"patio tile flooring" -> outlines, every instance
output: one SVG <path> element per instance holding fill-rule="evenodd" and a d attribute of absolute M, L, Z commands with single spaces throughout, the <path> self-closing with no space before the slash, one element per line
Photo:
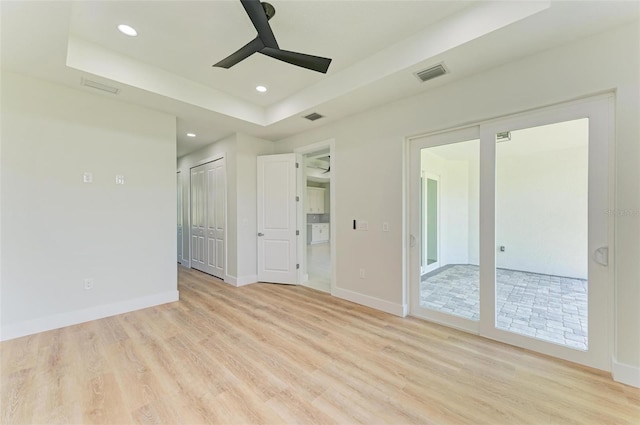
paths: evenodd
<path fill-rule="evenodd" d="M 587 345 L 587 280 L 504 269 L 496 269 L 497 310 L 497 328 L 586 351 Z M 479 267 L 472 265 L 448 265 L 422 276 L 420 291 L 420 305 L 424 307 L 474 320 L 479 320 Z"/>

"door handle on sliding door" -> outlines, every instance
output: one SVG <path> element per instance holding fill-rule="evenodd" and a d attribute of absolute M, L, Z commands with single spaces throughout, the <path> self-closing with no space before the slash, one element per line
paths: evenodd
<path fill-rule="evenodd" d="M 604 246 L 595 250 L 593 254 L 593 258 L 595 262 L 603 266 L 608 266 L 609 264 L 609 253 L 608 246 Z"/>
<path fill-rule="evenodd" d="M 264 236 L 264 234 L 259 232 L 258 235 L 258 237 Z"/>

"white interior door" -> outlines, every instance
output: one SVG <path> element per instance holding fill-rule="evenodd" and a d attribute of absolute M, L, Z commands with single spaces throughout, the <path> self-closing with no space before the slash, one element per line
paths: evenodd
<path fill-rule="evenodd" d="M 258 280 L 262 282 L 293 284 L 298 283 L 298 240 L 297 231 L 299 196 L 297 187 L 296 154 L 282 154 L 278 155 L 259 156 L 257 160 L 257 194 Z"/>
<path fill-rule="evenodd" d="M 192 267 L 224 280 L 225 268 L 226 189 L 226 171 L 224 158 L 195 167 L 191 169 L 191 245 Z"/>

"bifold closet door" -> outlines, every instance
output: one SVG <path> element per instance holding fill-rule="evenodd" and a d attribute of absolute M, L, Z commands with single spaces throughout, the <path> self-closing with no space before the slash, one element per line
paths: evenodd
<path fill-rule="evenodd" d="M 223 280 L 225 271 L 225 229 L 226 225 L 225 208 L 226 187 L 225 170 L 225 159 L 221 159 L 191 168 L 191 267 L 213 275 Z"/>
<path fill-rule="evenodd" d="M 224 268 L 225 257 L 224 253 L 225 225 L 225 172 L 224 159 L 223 159 L 206 164 L 206 185 L 207 189 L 206 204 L 206 272 L 224 280 Z"/>
<path fill-rule="evenodd" d="M 191 169 L 190 193 L 191 205 L 191 218 L 190 229 L 191 251 L 191 267 L 201 271 L 205 271 L 205 242 L 204 238 L 205 234 L 205 196 L 206 192 L 205 187 L 205 171 L 204 166 L 199 166 Z"/>

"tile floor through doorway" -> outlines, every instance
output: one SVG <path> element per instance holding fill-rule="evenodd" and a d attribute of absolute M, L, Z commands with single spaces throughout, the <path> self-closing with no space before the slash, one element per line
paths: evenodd
<path fill-rule="evenodd" d="M 503 269 L 496 269 L 496 278 L 497 328 L 583 350 L 587 349 L 587 280 Z M 479 267 L 472 265 L 447 265 L 422 276 L 420 290 L 420 306 L 474 320 L 479 320 Z"/>

